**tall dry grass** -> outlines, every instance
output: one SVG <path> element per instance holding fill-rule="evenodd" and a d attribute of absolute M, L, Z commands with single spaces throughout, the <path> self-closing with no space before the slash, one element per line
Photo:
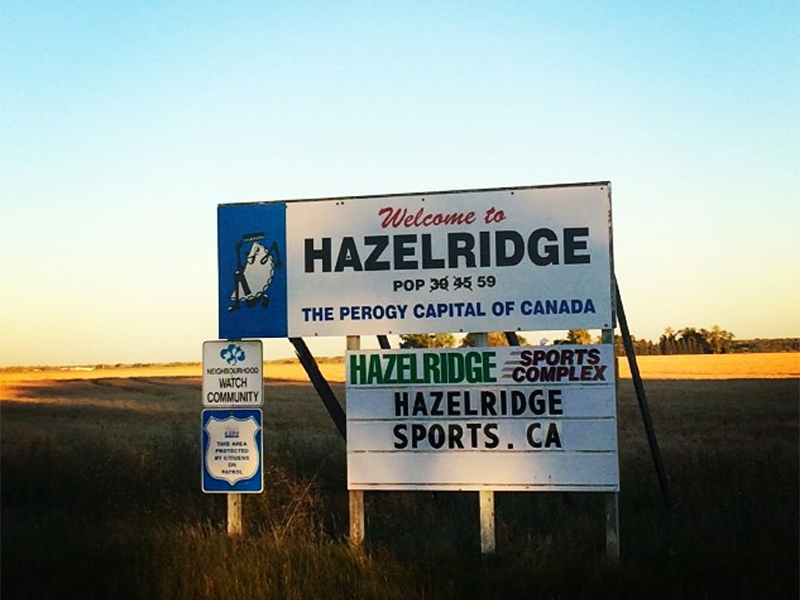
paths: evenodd
<path fill-rule="evenodd" d="M 18 382 L 15 401 L 0 402 L 0 597 L 5 598 L 455 598 L 796 598 L 798 593 L 798 431 L 800 390 L 795 379 L 711 381 L 657 380 L 646 382 L 653 415 L 676 507 L 663 507 L 631 385 L 622 382 L 619 399 L 622 563 L 604 561 L 603 500 L 595 494 L 498 494 L 496 501 L 498 552 L 491 560 L 480 560 L 476 494 L 416 492 L 367 494 L 367 552 L 351 553 L 347 541 L 348 522 L 344 443 L 308 384 L 270 381 L 265 406 L 265 493 L 245 497 L 246 537 L 232 542 L 225 534 L 225 498 L 200 493 L 200 378 L 142 378 Z"/>

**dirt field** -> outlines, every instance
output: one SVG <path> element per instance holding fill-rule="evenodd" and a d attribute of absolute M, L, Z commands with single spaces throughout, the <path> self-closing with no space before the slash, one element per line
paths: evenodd
<path fill-rule="evenodd" d="M 639 369 L 644 379 L 673 380 L 776 379 L 800 379 L 800 353 L 755 353 L 751 354 L 644 356 L 637 358 Z M 43 382 L 55 380 L 108 378 L 157 377 L 201 377 L 201 366 L 197 364 L 185 366 L 160 366 L 108 368 L 98 369 L 61 369 L 6 371 L 0 373 L 0 399 L 14 399 L 16 385 L 20 382 Z M 307 377 L 302 367 L 296 362 L 265 363 L 265 378 L 273 380 L 307 381 Z M 330 383 L 340 383 L 344 381 L 344 362 L 319 364 L 320 370 Z M 627 359 L 621 358 L 620 363 L 620 377 L 624 379 L 630 378 L 630 370 Z"/>
<path fill-rule="evenodd" d="M 800 353 L 755 353 L 751 354 L 647 356 L 636 357 L 643 379 L 703 379 L 707 380 L 734 379 L 771 379 L 800 378 Z M 620 358 L 620 377 L 630 379 L 630 369 L 626 359 Z"/>

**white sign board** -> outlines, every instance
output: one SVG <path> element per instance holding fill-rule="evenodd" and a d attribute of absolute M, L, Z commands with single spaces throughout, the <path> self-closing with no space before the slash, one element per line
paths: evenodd
<path fill-rule="evenodd" d="M 609 345 L 567 346 L 378 351 L 353 351 L 346 354 L 347 382 L 347 448 L 349 489 L 378 489 L 618 491 L 619 483 L 617 445 L 615 380 L 613 347 Z"/>
<path fill-rule="evenodd" d="M 612 291 L 611 194 L 609 182 L 558 186 L 513 188 L 228 205 L 218 207 L 220 337 L 282 337 L 487 331 L 598 329 L 614 327 Z"/>
<path fill-rule="evenodd" d="M 204 406 L 217 408 L 259 406 L 263 406 L 263 349 L 261 340 L 237 341 L 206 341 L 203 345 L 203 364 L 202 397 Z"/>

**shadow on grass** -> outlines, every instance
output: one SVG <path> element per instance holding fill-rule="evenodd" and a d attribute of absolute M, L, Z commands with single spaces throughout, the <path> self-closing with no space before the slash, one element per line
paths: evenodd
<path fill-rule="evenodd" d="M 495 598 L 797 598 L 798 586 L 798 414 L 796 388 L 782 383 L 743 386 L 700 384 L 695 394 L 687 383 L 653 385 L 651 402 L 677 507 L 669 511 L 663 507 L 632 396 L 623 391 L 620 397 L 620 426 L 622 563 L 605 561 L 602 498 L 591 494 L 498 494 L 496 500 L 498 553 L 482 561 L 478 545 L 478 502 L 476 493 L 380 492 L 366 494 L 367 544 L 364 554 L 349 551 L 344 445 L 310 389 L 295 385 L 273 390 L 271 404 L 265 407 L 266 492 L 245 497 L 246 537 L 232 541 L 224 533 L 225 497 L 200 494 L 199 395 L 194 387 L 182 389 L 174 400 L 182 410 L 161 407 L 166 391 L 151 382 L 130 391 L 115 385 L 115 399 L 153 406 L 152 410 L 103 409 L 90 406 L 2 405 L 0 584 L 3 599 L 10 598 Z M 151 401 L 140 390 L 154 387 Z"/>

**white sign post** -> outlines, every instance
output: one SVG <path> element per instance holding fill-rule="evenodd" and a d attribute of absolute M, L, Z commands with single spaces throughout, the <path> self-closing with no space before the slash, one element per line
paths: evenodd
<path fill-rule="evenodd" d="M 206 341 L 203 345 L 203 373 L 202 390 L 203 406 L 210 408 L 234 408 L 257 407 L 263 405 L 263 348 L 261 340 L 235 341 L 220 340 L 222 341 Z"/>
<path fill-rule="evenodd" d="M 347 352 L 348 485 L 349 489 L 414 490 L 614 491 L 619 489 L 616 422 L 615 365 L 612 345 L 513 347 Z"/>
<path fill-rule="evenodd" d="M 202 391 L 203 405 L 209 407 L 201 412 L 202 490 L 206 493 L 223 493 L 227 494 L 229 535 L 240 535 L 243 531 L 241 493 L 260 493 L 263 489 L 262 446 L 263 414 L 259 407 L 263 405 L 263 348 L 260 340 L 236 341 L 221 340 L 203 342 L 203 378 Z"/>

